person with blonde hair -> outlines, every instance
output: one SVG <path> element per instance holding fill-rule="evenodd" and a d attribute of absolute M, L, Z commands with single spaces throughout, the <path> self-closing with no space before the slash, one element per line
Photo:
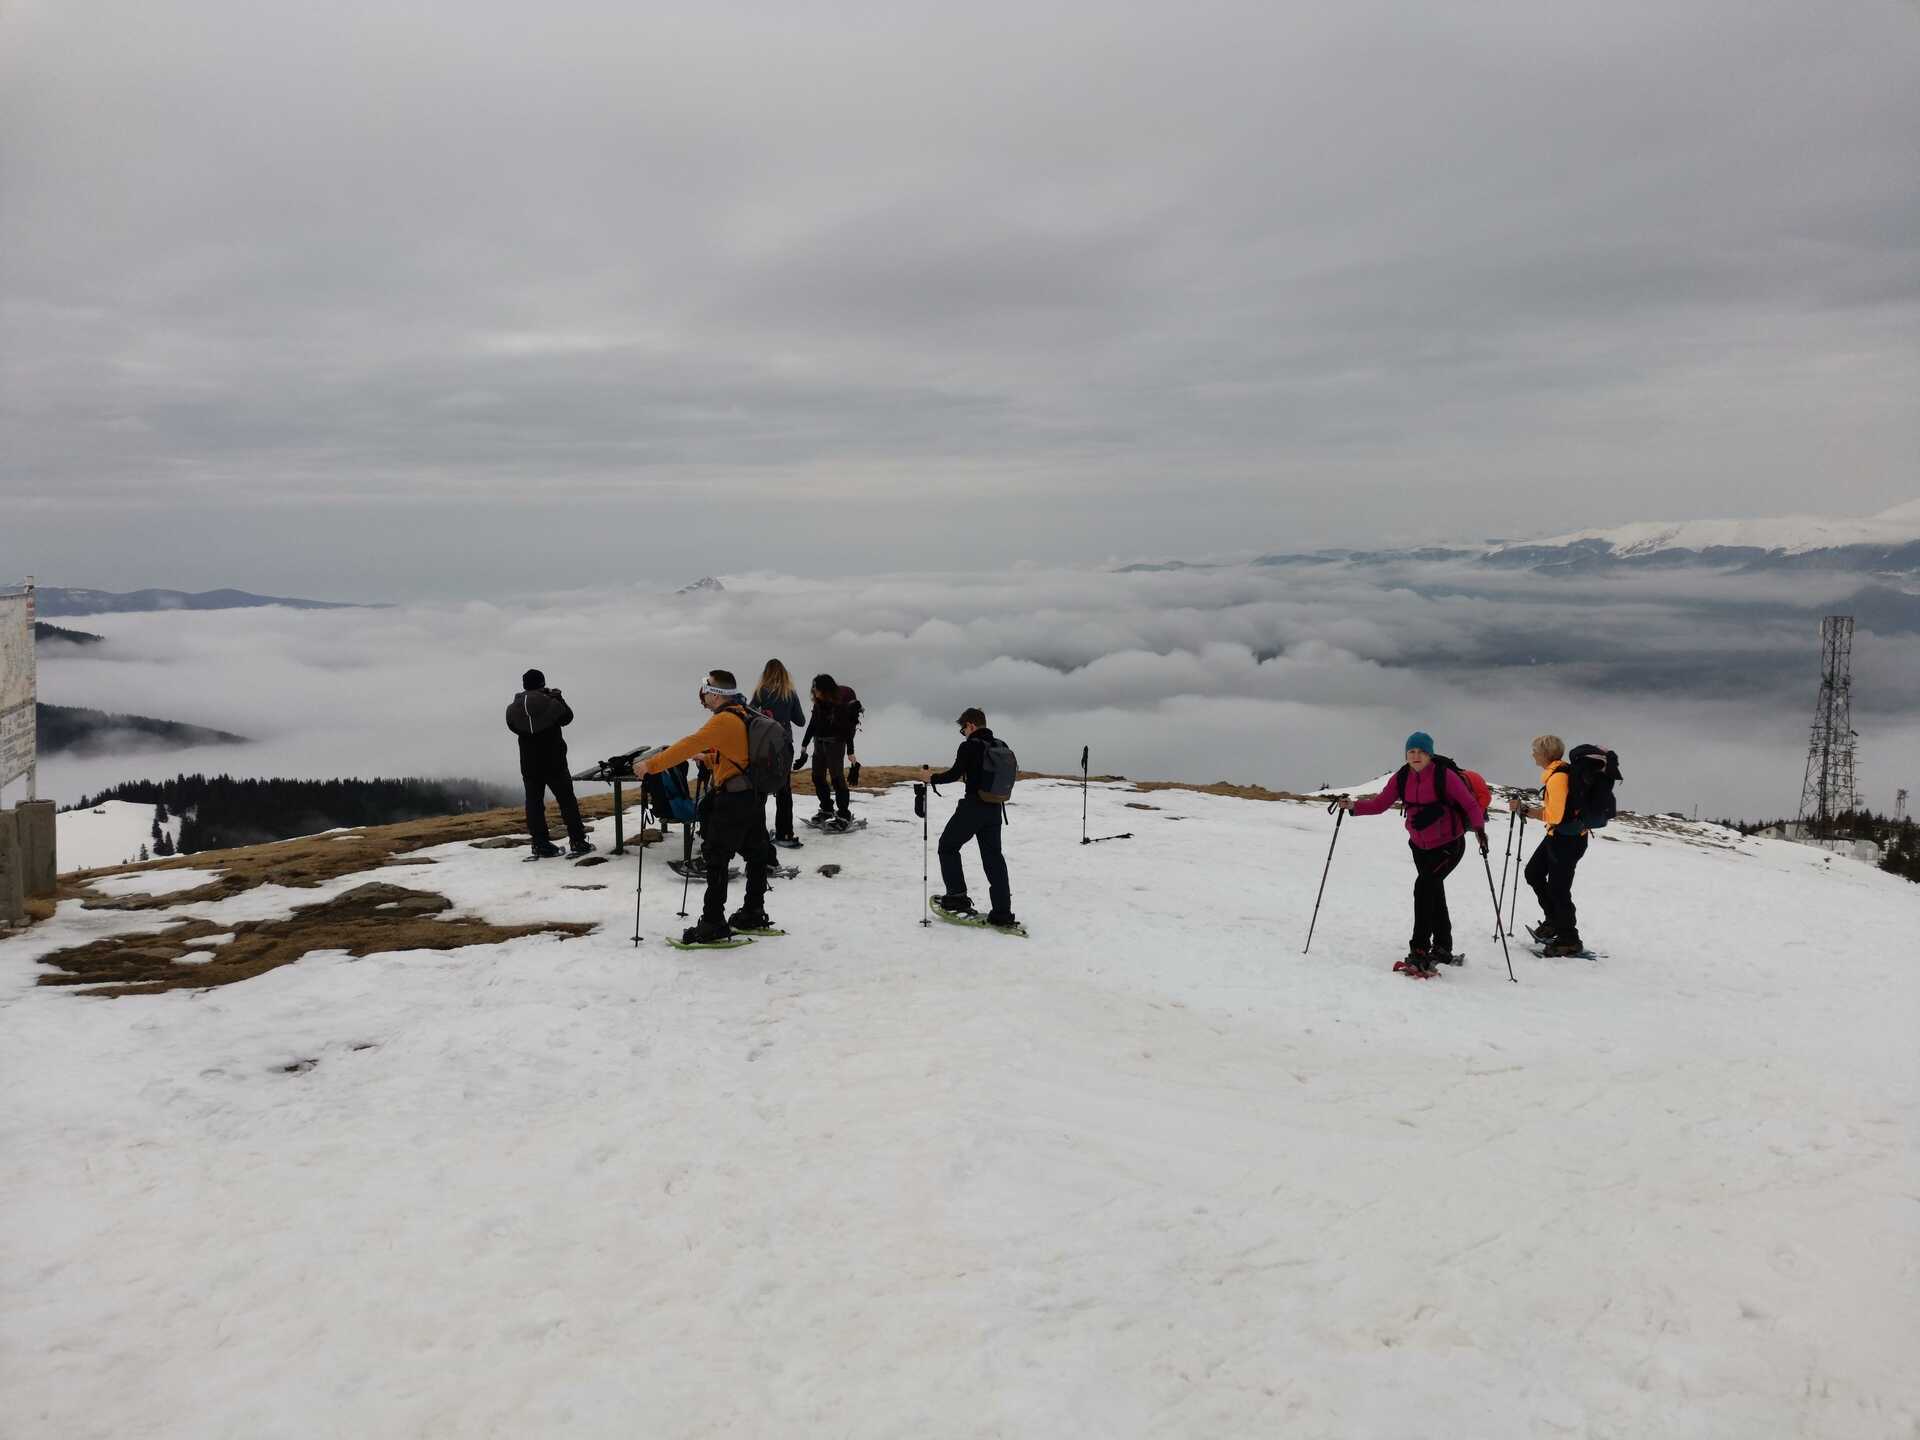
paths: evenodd
<path fill-rule="evenodd" d="M 778 658 L 767 660 L 757 688 L 750 701 L 750 707 L 787 726 L 790 739 L 793 726 L 806 724 L 807 716 L 799 700 L 790 673 Z M 773 844 L 787 848 L 800 848 L 803 844 L 794 833 L 792 781 L 790 772 L 781 789 L 775 793 L 775 823 L 771 833 Z"/>
<path fill-rule="evenodd" d="M 1542 772 L 1542 804 L 1526 809 L 1526 817 L 1541 822 L 1546 832 L 1526 866 L 1524 875 L 1543 911 L 1542 923 L 1527 930 L 1548 956 L 1569 956 L 1583 954 L 1585 947 L 1579 935 L 1572 888 L 1575 870 L 1588 847 L 1588 827 L 1576 817 L 1569 817 L 1570 773 L 1564 741 L 1554 734 L 1541 734 L 1531 742 L 1531 760 Z"/>

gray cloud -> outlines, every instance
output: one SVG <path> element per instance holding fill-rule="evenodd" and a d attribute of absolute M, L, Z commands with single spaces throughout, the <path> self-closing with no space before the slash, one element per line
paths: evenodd
<path fill-rule="evenodd" d="M 380 7 L 293 8 L 193 0 L 181 5 L 17 6 L 0 72 L 0 501 L 0 566 L 75 584 L 277 585 L 350 567 L 386 596 L 497 594 L 492 576 L 521 557 L 535 497 L 584 532 L 675 523 L 725 535 L 730 565 L 790 567 L 796 537 L 830 570 L 1493 534 L 1667 516 L 1797 509 L 1817 476 L 1823 509 L 1873 510 L 1907 496 L 1920 446 L 1920 198 L 1910 180 L 1920 20 L 1911 7 L 1626 3 L 1572 25 L 1515 0 L 1448 15 L 1425 6 L 949 7 L 651 10 L 576 0 L 541 12 L 476 2 L 452 24 Z M 429 547 L 384 539 L 404 505 L 438 506 Z M 958 495 L 1020 500 L 1017 521 L 953 520 Z M 619 552 L 587 544 L 574 568 L 598 584 L 619 578 Z M 726 524 L 746 500 L 787 506 L 756 527 Z"/>

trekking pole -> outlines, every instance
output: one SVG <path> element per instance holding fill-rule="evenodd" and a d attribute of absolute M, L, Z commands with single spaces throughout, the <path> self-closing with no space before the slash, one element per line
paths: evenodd
<path fill-rule="evenodd" d="M 1511 982 L 1517 984 L 1517 978 L 1514 974 L 1505 933 L 1500 927 L 1500 894 L 1495 890 L 1490 865 L 1490 856 L 1483 850 L 1482 856 L 1490 890 L 1490 896 L 1494 901 L 1496 921 L 1496 931 L 1499 935 Z"/>
<path fill-rule="evenodd" d="M 1337 811 L 1336 824 L 1322 876 L 1308 936 L 1302 954 L 1306 954 L 1310 949 L 1312 935 L 1317 924 L 1317 916 L 1321 903 L 1334 849 L 1346 811 L 1336 803 L 1329 804 L 1329 813 Z"/>
<path fill-rule="evenodd" d="M 1517 900 L 1524 863 L 1524 834 L 1527 821 L 1526 811 L 1523 806 L 1519 813 L 1518 822 L 1518 837 L 1516 842 L 1513 889 L 1504 933 L 1511 936 L 1517 911 Z"/>
<path fill-rule="evenodd" d="M 1087 833 L 1088 758 L 1090 753 L 1088 747 L 1083 745 L 1082 760 L 1083 821 L 1082 832 L 1082 845 L 1090 843 Z"/>
<path fill-rule="evenodd" d="M 687 903 L 691 877 L 692 822 L 688 821 L 686 830 L 683 865 L 683 896 L 678 918 L 688 918 Z M 696 786 L 694 803 L 697 816 L 707 788 L 708 778 L 704 772 Z"/>
<path fill-rule="evenodd" d="M 928 822 L 927 787 L 924 783 L 916 782 L 914 786 L 914 809 L 923 822 L 923 900 L 919 922 L 923 928 L 930 928 L 931 922 L 929 912 Z"/>
<path fill-rule="evenodd" d="M 639 888 L 647 879 L 647 820 L 641 815 L 639 838 L 639 845 L 633 848 L 638 857 L 634 866 L 634 945 L 639 945 Z"/>
<path fill-rule="evenodd" d="M 1506 797 L 1509 810 L 1509 826 L 1503 856 L 1503 869 L 1496 895 L 1497 900 L 1506 894 L 1508 873 L 1512 855 L 1517 808 L 1513 793 L 1510 789 Z M 1504 938 L 1506 932 L 1499 919 L 1499 913 L 1503 905 L 1496 903 L 1496 938 Z"/>

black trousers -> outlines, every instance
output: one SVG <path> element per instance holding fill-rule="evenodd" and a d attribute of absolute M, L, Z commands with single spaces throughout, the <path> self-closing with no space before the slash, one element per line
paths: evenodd
<path fill-rule="evenodd" d="M 1526 865 L 1525 877 L 1537 898 L 1546 921 L 1553 929 L 1557 938 L 1579 943 L 1576 909 L 1571 895 L 1576 867 L 1588 848 L 1588 837 L 1585 833 L 1568 835 L 1554 833 L 1544 837 Z"/>
<path fill-rule="evenodd" d="M 982 865 L 988 883 L 992 912 L 1011 913 L 1010 884 L 1002 846 L 1004 808 L 969 795 L 960 799 L 942 834 L 938 849 L 945 894 L 949 896 L 967 896 L 967 886 L 960 852 L 969 841 L 977 841 Z"/>
<path fill-rule="evenodd" d="M 1457 867 L 1465 853 L 1466 837 L 1462 836 L 1447 844 L 1429 850 L 1410 845 L 1417 871 L 1414 893 L 1414 924 L 1410 947 L 1417 950 L 1426 949 L 1453 951 L 1451 921 L 1445 893 L 1445 878 Z"/>
<path fill-rule="evenodd" d="M 837 808 L 837 814 L 849 814 L 849 792 L 844 773 L 848 742 L 828 737 L 815 737 L 812 773 L 814 790 L 822 812 Z"/>
<path fill-rule="evenodd" d="M 779 791 L 774 793 L 775 819 L 772 834 L 779 838 L 794 838 L 793 795 L 790 774 Z"/>
<path fill-rule="evenodd" d="M 538 772 L 523 771 L 527 823 L 534 849 L 552 844 L 546 813 L 545 791 L 551 789 L 556 800 L 571 844 L 578 848 L 586 843 L 585 833 L 571 778 L 565 768 L 563 761 Z"/>
<path fill-rule="evenodd" d="M 763 802 L 750 790 L 737 792 L 720 790 L 708 798 L 705 821 L 703 860 L 707 871 L 702 920 L 724 923 L 728 896 L 727 872 L 736 853 L 745 859 L 746 891 L 743 907 L 749 911 L 763 909 L 769 870 L 775 858 L 765 827 Z"/>

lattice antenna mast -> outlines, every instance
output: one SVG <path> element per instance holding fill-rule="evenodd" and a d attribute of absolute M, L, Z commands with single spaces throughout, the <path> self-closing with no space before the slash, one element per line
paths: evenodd
<path fill-rule="evenodd" d="M 1851 657 L 1854 629 L 1854 616 L 1825 616 L 1822 625 L 1822 681 L 1813 721 L 1799 817 L 1811 835 L 1829 834 L 1837 817 L 1856 808 L 1855 771 L 1855 735 L 1850 720 Z"/>

